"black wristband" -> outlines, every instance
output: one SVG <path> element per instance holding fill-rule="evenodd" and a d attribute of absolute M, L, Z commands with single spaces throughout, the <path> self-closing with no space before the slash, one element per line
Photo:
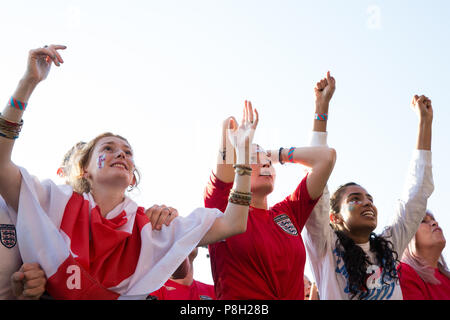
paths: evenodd
<path fill-rule="evenodd" d="M 282 146 L 279 150 L 279 163 L 283 165 L 284 163 L 281 159 L 281 155 L 283 148 Z"/>

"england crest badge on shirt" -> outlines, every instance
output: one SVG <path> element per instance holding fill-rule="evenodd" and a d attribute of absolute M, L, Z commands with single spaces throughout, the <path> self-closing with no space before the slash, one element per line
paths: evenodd
<path fill-rule="evenodd" d="M 16 230 L 14 225 L 10 224 L 0 224 L 0 236 L 1 244 L 7 248 L 13 248 L 16 244 L 17 240 L 16 235 Z"/>
<path fill-rule="evenodd" d="M 292 222 L 287 214 L 281 214 L 283 215 L 279 215 L 274 218 L 274 221 L 282 230 L 291 235 L 296 236 L 298 235 L 298 232 L 296 228 Z"/>

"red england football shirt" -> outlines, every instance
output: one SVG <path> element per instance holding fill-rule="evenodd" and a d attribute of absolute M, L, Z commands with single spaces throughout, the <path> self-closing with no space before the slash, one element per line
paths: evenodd
<path fill-rule="evenodd" d="M 176 282 L 169 279 L 164 286 L 159 289 L 151 294 L 149 295 L 155 297 L 159 300 L 215 300 L 214 286 L 210 285 L 194 280 L 190 286 L 180 284 Z"/>
<path fill-rule="evenodd" d="M 436 284 L 425 283 L 411 266 L 405 263 L 401 263 L 400 271 L 399 273 L 400 283 L 404 300 L 450 300 L 450 279 L 442 273 L 436 268 L 434 272 L 435 277 L 442 283 Z"/>
<path fill-rule="evenodd" d="M 227 300 L 236 299 L 249 299 L 268 300 L 279 299 L 304 300 L 304 290 L 303 277 L 306 254 L 301 232 L 311 212 L 318 200 L 311 200 L 306 185 L 307 175 L 291 195 L 267 210 L 250 207 L 246 232 L 216 243 L 209 245 L 213 280 L 217 299 Z M 205 207 L 210 208 L 217 208 L 224 212 L 228 202 L 228 197 L 233 183 L 224 183 L 212 174 L 204 195 Z"/>

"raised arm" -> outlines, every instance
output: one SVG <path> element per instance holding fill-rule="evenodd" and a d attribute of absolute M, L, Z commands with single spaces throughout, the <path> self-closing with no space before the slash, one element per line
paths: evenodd
<path fill-rule="evenodd" d="M 336 87 L 336 83 L 335 78 L 331 76 L 330 71 L 328 71 L 325 78 L 316 83 L 314 90 L 315 96 L 315 111 L 313 127 L 313 131 L 318 132 L 327 132 L 327 125 L 329 105 L 331 99 L 335 91 Z"/>
<path fill-rule="evenodd" d="M 412 106 L 418 117 L 418 127 L 416 148 L 413 152 L 413 156 L 410 163 L 403 191 L 400 200 L 397 204 L 396 211 L 393 220 L 386 231 L 392 233 L 392 241 L 398 254 L 401 255 L 406 246 L 415 234 L 426 212 L 428 198 L 430 197 L 434 189 L 434 185 L 432 173 L 431 136 L 432 130 L 433 110 L 431 100 L 424 96 L 420 96 L 415 95 L 412 100 Z"/>
<path fill-rule="evenodd" d="M 17 212 L 21 181 L 21 175 L 18 168 L 11 160 L 11 155 L 15 140 L 18 136 L 22 125 L 22 117 L 31 94 L 39 83 L 46 78 L 50 70 L 52 62 L 58 67 L 63 61 L 57 50 L 64 49 L 66 46 L 52 45 L 47 47 L 30 50 L 26 72 L 20 81 L 8 104 L 4 109 L 0 116 L 0 194 L 13 209 Z"/>
<path fill-rule="evenodd" d="M 330 201 L 330 194 L 327 186 L 325 186 L 323 193 L 313 210 L 305 225 L 306 232 L 305 237 L 305 242 L 312 268 L 314 274 L 319 283 L 319 287 L 323 290 L 323 285 L 320 274 L 317 270 L 317 266 L 321 264 L 321 258 L 325 255 L 328 245 L 331 240 L 330 234 L 332 229 L 329 227 Z M 327 146 L 327 127 L 329 108 L 329 104 L 335 90 L 336 81 L 328 71 L 325 79 L 318 81 L 314 89 L 316 99 L 315 102 L 315 113 L 313 123 L 313 130 L 311 134 L 310 146 Z"/>
<path fill-rule="evenodd" d="M 228 129 L 228 136 L 232 145 L 236 152 L 236 161 L 234 177 L 234 187 L 230 194 L 229 201 L 223 216 L 217 218 L 211 228 L 205 235 L 197 246 L 207 245 L 246 231 L 248 214 L 251 197 L 250 189 L 251 185 L 251 180 L 250 151 L 254 135 L 259 119 L 258 112 L 252 108 L 251 102 L 245 101 L 243 120 L 240 125 L 233 126 Z"/>
<path fill-rule="evenodd" d="M 318 141 L 321 143 L 314 143 L 314 147 L 292 148 L 282 148 L 278 153 L 279 158 L 277 162 L 284 163 L 288 162 L 299 163 L 311 168 L 307 181 L 307 188 L 310 196 L 313 200 L 318 198 L 322 194 L 334 166 L 336 158 L 336 153 L 334 149 L 326 147 L 326 133 L 328 114 L 329 103 L 335 90 L 335 80 L 328 71 L 326 78 L 319 81 L 314 89 L 316 98 L 316 102 L 312 141 Z M 277 152 L 272 150 L 270 153 L 273 161 Z"/>
<path fill-rule="evenodd" d="M 230 183 L 234 181 L 235 172 L 234 171 L 233 165 L 235 162 L 235 158 L 236 156 L 234 148 L 228 136 L 229 130 L 234 131 L 238 128 L 238 123 L 235 118 L 231 116 L 224 120 L 222 124 L 222 130 L 220 147 L 218 152 L 216 168 L 214 174 L 219 180 L 225 183 Z"/>
<path fill-rule="evenodd" d="M 421 150 L 427 150 L 431 151 L 432 126 L 433 114 L 432 104 L 430 99 L 423 95 L 421 96 L 415 95 L 412 100 L 411 104 L 413 108 L 418 116 L 419 120 L 418 125 L 418 132 L 416 149 Z"/>

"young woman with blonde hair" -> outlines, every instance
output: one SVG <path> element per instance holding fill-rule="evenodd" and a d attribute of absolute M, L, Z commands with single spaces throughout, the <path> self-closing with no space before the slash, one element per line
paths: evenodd
<path fill-rule="evenodd" d="M 187 216 L 175 219 L 170 225 L 159 230 L 152 230 L 143 208 L 139 206 L 125 194 L 126 189 L 137 184 L 132 146 L 123 137 L 109 133 L 98 136 L 84 146 L 75 161 L 78 166 L 77 175 L 70 179 L 70 185 L 56 185 L 51 180 L 39 181 L 22 168 L 11 162 L 12 149 L 23 124 L 22 116 L 32 92 L 38 84 L 47 77 L 52 63 L 59 67 L 63 61 L 59 53 L 66 46 L 52 45 L 30 51 L 27 69 L 16 90 L 0 116 L 0 194 L 8 205 L 17 213 L 17 234 L 23 262 L 38 262 L 47 276 L 47 291 L 55 299 L 141 299 L 162 286 L 170 276 L 195 247 L 215 242 L 245 231 L 250 200 L 250 177 L 241 173 L 251 171 L 245 162 L 238 162 L 235 188 L 223 213 L 218 210 L 199 208 Z M 247 145 L 251 143 L 257 124 L 244 117 L 240 126 L 233 131 L 235 152 L 245 155 Z"/>

